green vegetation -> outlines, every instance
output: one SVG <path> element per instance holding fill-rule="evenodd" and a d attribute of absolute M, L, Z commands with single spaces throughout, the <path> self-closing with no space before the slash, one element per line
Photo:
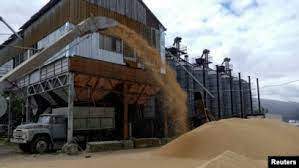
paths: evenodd
<path fill-rule="evenodd" d="M 269 111 L 267 108 L 261 107 L 261 112 L 262 114 L 266 114 L 270 112 Z M 257 115 L 259 112 L 259 110 L 257 109 L 254 111 Z"/>

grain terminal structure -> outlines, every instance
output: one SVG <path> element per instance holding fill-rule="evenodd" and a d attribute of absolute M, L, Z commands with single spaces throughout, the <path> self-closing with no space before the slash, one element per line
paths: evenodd
<path fill-rule="evenodd" d="M 199 125 L 203 117 L 216 118 L 243 117 L 253 111 L 250 105 L 248 83 L 242 80 L 237 80 L 231 76 L 231 69 L 220 66 L 216 71 L 210 68 L 207 49 L 203 54 L 204 58 L 199 59 L 194 65 L 179 57 L 188 53 L 177 43 L 176 47 L 165 49 L 165 33 L 166 29 L 157 18 L 141 0 L 103 0 L 99 1 L 87 0 L 51 0 L 21 27 L 19 33 L 23 39 L 12 36 L 0 46 L 0 60 L 2 81 L 2 85 L 10 95 L 12 94 L 21 99 L 21 109 L 17 109 L 24 121 L 29 122 L 33 121 L 42 114 L 55 112 L 66 108 L 69 117 L 68 124 L 68 141 L 72 140 L 73 132 L 78 128 L 90 129 L 99 124 L 103 127 L 107 125 L 115 125 L 114 129 L 102 134 L 106 139 L 128 139 L 132 137 L 142 138 L 147 137 L 163 137 L 165 133 L 165 117 L 162 105 L 163 101 L 159 86 L 144 67 L 134 47 L 130 47 L 125 39 L 104 33 L 105 29 L 118 23 L 125 26 L 139 34 L 152 47 L 159 53 L 159 58 L 162 62 L 166 62 L 175 69 L 178 81 L 187 94 L 188 115 L 191 121 Z M 91 120 L 92 112 L 94 107 L 104 108 L 103 113 L 109 111 L 115 115 L 99 120 Z M 99 25 L 95 22 L 96 26 L 104 26 L 96 29 L 88 24 L 89 28 L 83 26 L 86 20 L 91 22 L 99 19 Z M 80 118 L 80 114 L 76 109 L 85 109 L 90 108 L 87 118 Z M 70 33 L 81 34 L 69 42 L 65 42 Z M 80 25 L 90 31 L 84 32 L 79 29 Z M 165 73 L 162 66 L 161 74 Z M 18 111 L 12 111 L 15 115 Z M 68 43 L 64 46 L 58 45 Z M 61 47 L 58 51 L 54 50 Z M 100 16 L 104 18 L 96 18 Z M 208 110 L 209 114 L 205 114 Z"/>
<path fill-rule="evenodd" d="M 248 116 L 265 115 L 259 112 L 258 107 L 253 105 L 252 94 L 251 81 L 245 81 L 241 77 L 236 77 L 232 75 L 233 70 L 229 58 L 225 58 L 222 64 L 217 66 L 213 69 L 210 64 L 212 64 L 210 55 L 209 54 L 210 50 L 204 50 L 203 55 L 195 60 L 195 63 L 190 63 L 186 48 L 187 47 L 182 47 L 180 43 L 182 39 L 178 37 L 174 40 L 174 44 L 172 47 L 166 48 L 166 56 L 168 64 L 174 69 L 177 75 L 177 79 L 181 86 L 187 92 L 188 101 L 189 117 L 191 121 L 195 119 L 200 124 L 208 117 L 203 115 L 205 111 L 211 114 L 213 119 L 219 119 L 237 117 L 245 118 Z M 214 96 L 208 95 L 203 89 L 200 84 L 204 85 Z"/>
<path fill-rule="evenodd" d="M 159 131 L 154 131 L 153 125 L 155 118 L 151 117 L 146 118 L 139 112 L 150 97 L 156 94 L 159 89 L 149 76 L 147 71 L 143 70 L 138 59 L 134 48 L 129 47 L 123 39 L 98 32 L 89 33 L 75 39 L 51 56 L 45 61 L 38 64 L 32 64 L 33 70 L 28 61 L 36 55 L 42 53 L 44 49 L 56 44 L 65 35 L 76 28 L 79 23 L 89 18 L 101 16 L 112 19 L 136 32 L 160 53 L 161 60 L 165 59 L 164 44 L 165 39 L 164 34 L 165 28 L 141 0 L 109 0 L 95 1 L 89 0 L 51 0 L 22 26 L 19 33 L 23 39 L 18 39 L 14 34 L 0 46 L 0 65 L 13 64 L 13 68 L 8 75 L 13 77 L 5 81 L 10 91 L 22 98 L 23 102 L 22 111 L 27 122 L 33 121 L 39 115 L 43 113 L 51 113 L 55 108 L 68 107 L 69 113 L 75 107 L 112 107 L 115 111 L 115 121 L 105 119 L 105 122 L 115 122 L 115 129 L 113 134 L 116 139 L 127 139 L 131 136 L 138 137 L 145 137 Z M 15 72 L 23 67 L 27 67 L 28 71 Z M 69 121 L 69 133 L 74 128 Z M 138 128 L 143 128 L 150 131 L 144 131 Z M 9 46 L 21 46 L 19 47 L 6 47 Z"/>

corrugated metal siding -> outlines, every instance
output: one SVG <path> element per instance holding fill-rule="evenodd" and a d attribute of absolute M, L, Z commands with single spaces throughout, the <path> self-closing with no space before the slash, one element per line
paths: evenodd
<path fill-rule="evenodd" d="M 130 18 L 140 22 L 146 25 L 146 20 L 147 22 L 146 15 L 146 9 L 139 1 L 135 0 L 93 0 L 87 0 L 88 2 L 99 5 L 105 8 L 118 13 L 126 16 Z"/>
<path fill-rule="evenodd" d="M 31 46 L 55 30 L 62 26 L 65 22 L 69 21 L 73 24 L 77 24 L 84 20 L 92 15 L 95 16 L 103 16 L 108 17 L 114 19 L 123 24 L 134 30 L 138 33 L 146 38 L 150 44 L 153 43 L 149 40 L 151 40 L 150 35 L 145 32 L 150 32 L 150 28 L 154 28 L 159 31 L 162 26 L 160 24 L 152 15 L 151 17 L 150 11 L 146 10 L 141 4 L 141 3 L 135 0 L 134 1 L 130 0 L 124 1 L 126 0 L 100 0 L 87 2 L 86 0 L 62 0 L 54 6 L 51 10 L 47 12 L 36 21 L 29 27 L 25 31 L 24 29 L 25 46 Z M 145 19 L 152 24 L 146 24 Z M 102 6 L 96 4 L 105 4 Z M 102 7 L 104 6 L 108 8 Z"/>
<path fill-rule="evenodd" d="M 12 70 L 13 66 L 13 60 L 10 61 L 4 64 L 0 67 L 0 77 L 4 76 L 6 74 L 11 70 Z"/>
<path fill-rule="evenodd" d="M 111 107 L 74 107 L 74 129 L 76 130 L 97 129 L 110 129 L 115 127 L 115 109 Z M 52 113 L 54 114 L 65 115 L 68 110 L 67 108 L 54 108 L 56 109 L 52 109 Z"/>
<path fill-rule="evenodd" d="M 223 100 L 222 98 L 223 104 L 222 108 L 223 110 L 223 115 L 224 117 L 228 117 L 232 115 L 231 106 L 231 100 L 230 83 L 230 77 L 225 75 L 221 77 L 222 96 Z"/>

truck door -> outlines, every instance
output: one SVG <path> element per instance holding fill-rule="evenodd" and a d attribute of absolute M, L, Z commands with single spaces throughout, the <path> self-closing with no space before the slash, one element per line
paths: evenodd
<path fill-rule="evenodd" d="M 52 134 L 53 139 L 58 140 L 65 140 L 66 138 L 66 128 L 65 119 L 64 117 L 56 116 L 54 117 L 53 117 Z"/>

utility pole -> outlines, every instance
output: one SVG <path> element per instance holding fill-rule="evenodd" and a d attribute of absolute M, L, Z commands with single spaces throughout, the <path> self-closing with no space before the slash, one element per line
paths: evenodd
<path fill-rule="evenodd" d="M 219 81 L 219 69 L 218 65 L 216 65 L 216 69 L 217 73 L 216 71 L 217 76 L 216 74 L 217 82 L 217 100 L 218 114 L 218 119 L 222 118 L 221 117 L 221 113 L 220 102 L 220 96 Z"/>
<path fill-rule="evenodd" d="M 242 84 L 241 73 L 239 73 L 239 87 L 240 101 L 240 106 L 241 114 L 241 118 L 244 118 L 243 103 L 243 99 L 242 88 Z"/>
<path fill-rule="evenodd" d="M 258 109 L 260 115 L 261 113 L 261 106 L 260 93 L 259 81 L 258 77 L 256 80 L 257 84 L 257 88 L 258 98 Z"/>
<path fill-rule="evenodd" d="M 251 77 L 249 76 L 248 75 L 249 87 L 250 101 L 250 105 L 251 115 L 253 115 L 253 106 L 252 93 L 251 81 Z"/>

